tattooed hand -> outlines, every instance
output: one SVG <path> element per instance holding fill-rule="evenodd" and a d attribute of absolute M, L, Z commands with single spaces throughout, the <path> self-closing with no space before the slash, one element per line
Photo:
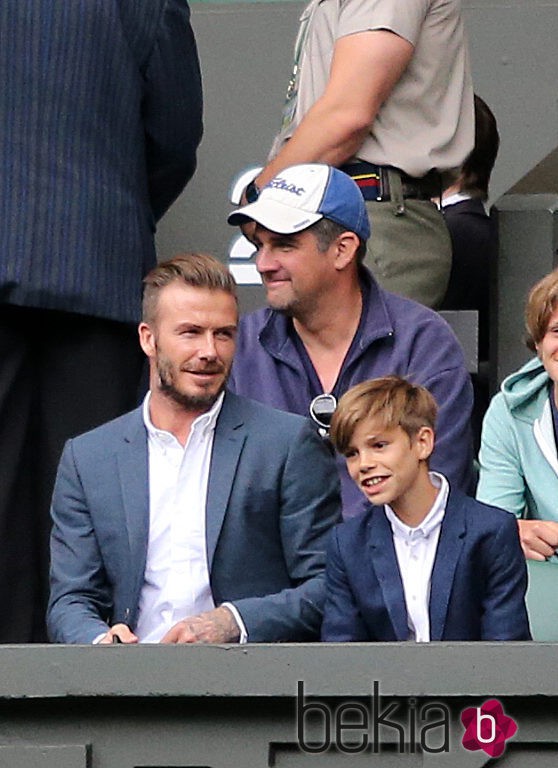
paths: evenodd
<path fill-rule="evenodd" d="M 240 630 L 232 613 L 226 606 L 221 606 L 212 610 L 182 620 L 173 626 L 160 641 L 165 644 L 200 643 L 231 643 L 238 642 L 240 635 Z"/>

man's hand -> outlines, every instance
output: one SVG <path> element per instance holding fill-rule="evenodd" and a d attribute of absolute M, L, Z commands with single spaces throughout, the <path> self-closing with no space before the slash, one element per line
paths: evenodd
<path fill-rule="evenodd" d="M 229 643 L 238 642 L 240 635 L 240 631 L 232 612 L 224 605 L 210 611 L 184 619 L 173 626 L 162 639 L 160 643 L 169 644 L 198 643 Z"/>
<path fill-rule="evenodd" d="M 554 554 L 558 546 L 558 522 L 538 520 L 518 520 L 519 533 L 522 548 L 526 558 L 535 560 L 542 561 Z"/>
<path fill-rule="evenodd" d="M 133 633 L 131 631 L 127 625 L 121 623 L 113 626 L 109 630 L 99 642 L 99 644 L 112 644 L 115 636 L 119 638 L 121 643 L 126 644 L 133 644 L 138 643 L 138 637 Z"/>

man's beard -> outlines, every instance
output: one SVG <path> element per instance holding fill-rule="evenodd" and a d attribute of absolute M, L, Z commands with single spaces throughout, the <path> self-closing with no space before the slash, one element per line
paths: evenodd
<path fill-rule="evenodd" d="M 213 405 L 224 390 L 226 386 L 228 375 L 224 379 L 222 384 L 216 392 L 212 391 L 204 394 L 192 395 L 182 392 L 176 388 L 173 381 L 171 364 L 164 358 L 157 359 L 157 370 L 159 378 L 159 388 L 162 393 L 186 410 L 195 412 L 209 410 Z M 206 372 L 215 372 L 215 369 L 211 368 Z"/>
<path fill-rule="evenodd" d="M 301 318 L 313 310 L 314 306 L 314 297 L 308 298 L 302 298 L 295 294 L 282 299 L 278 298 L 274 300 L 267 297 L 267 305 L 273 310 L 279 312 L 285 316 L 291 318 Z"/>

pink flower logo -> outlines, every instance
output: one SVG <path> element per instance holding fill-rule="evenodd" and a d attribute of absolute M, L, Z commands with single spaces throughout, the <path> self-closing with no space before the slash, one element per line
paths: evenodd
<path fill-rule="evenodd" d="M 481 707 L 469 707 L 461 712 L 461 720 L 465 730 L 462 742 L 463 747 L 470 751 L 484 750 L 490 757 L 496 758 L 501 756 L 505 749 L 505 744 L 507 740 L 514 736 L 517 731 L 517 724 L 512 718 L 504 714 L 502 704 L 496 699 L 490 699 L 483 703 Z"/>

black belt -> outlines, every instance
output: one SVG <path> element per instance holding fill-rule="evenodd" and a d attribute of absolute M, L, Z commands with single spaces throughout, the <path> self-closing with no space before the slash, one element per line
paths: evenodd
<path fill-rule="evenodd" d="M 351 176 L 359 187 L 364 199 L 368 201 L 387 201 L 391 200 L 389 172 L 394 172 L 399 175 L 401 179 L 403 196 L 406 199 L 429 200 L 433 197 L 441 197 L 442 185 L 442 177 L 438 171 L 432 170 L 423 177 L 417 178 L 409 176 L 398 169 L 388 166 L 379 166 L 363 161 L 342 165 L 340 170 Z"/>

